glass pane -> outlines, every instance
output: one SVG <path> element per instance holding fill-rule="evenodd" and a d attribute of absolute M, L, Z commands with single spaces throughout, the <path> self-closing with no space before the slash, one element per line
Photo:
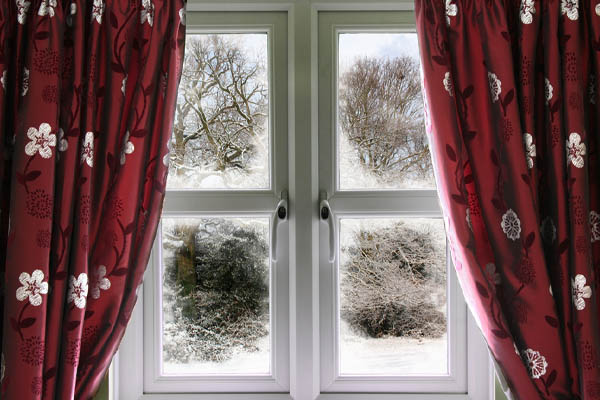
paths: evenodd
<path fill-rule="evenodd" d="M 337 160 L 339 186 L 340 190 L 435 188 L 427 138 L 425 132 L 423 105 L 420 82 L 418 45 L 416 33 L 344 33 L 339 35 L 338 73 Z"/>
<path fill-rule="evenodd" d="M 386 375 L 447 374 L 446 251 L 444 226 L 442 219 L 393 218 L 361 219 L 340 220 L 340 259 L 339 282 L 340 326 L 339 331 L 340 373 L 355 375 Z"/>
<path fill-rule="evenodd" d="M 270 277 L 268 245 L 269 233 L 269 218 L 211 218 L 162 218 L 163 314 L 163 343 L 162 348 L 163 370 L 164 374 L 191 374 L 270 373 L 270 324 L 269 307 Z"/>
<path fill-rule="evenodd" d="M 167 184 L 169 189 L 266 189 L 270 187 L 269 100 L 268 35 L 264 33 L 238 34 L 187 34 L 184 64 L 176 108 L 174 128 L 170 145 L 170 167 Z"/>

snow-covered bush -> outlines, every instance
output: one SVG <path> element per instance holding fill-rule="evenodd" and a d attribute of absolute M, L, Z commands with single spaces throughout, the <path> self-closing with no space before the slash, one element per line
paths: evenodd
<path fill-rule="evenodd" d="M 165 320 L 163 331 L 163 349 L 166 360 L 175 362 L 202 361 L 222 361 L 228 359 L 237 350 L 256 351 L 256 341 L 268 333 L 269 296 L 267 244 L 262 236 L 250 227 L 239 227 L 225 219 L 216 220 L 212 218 L 194 226 L 177 226 L 169 233 L 178 239 L 171 242 L 176 245 L 172 251 L 172 256 L 165 260 L 165 306 L 169 315 Z"/>
<path fill-rule="evenodd" d="M 352 243 L 342 250 L 348 256 L 341 269 L 341 317 L 355 329 L 363 332 L 372 337 L 390 336 L 418 337 L 438 337 L 446 331 L 446 320 L 443 308 L 445 301 L 445 254 L 442 246 L 437 245 L 434 232 L 427 229 L 418 229 L 398 221 L 390 226 L 371 229 L 363 228 L 356 231 Z"/>

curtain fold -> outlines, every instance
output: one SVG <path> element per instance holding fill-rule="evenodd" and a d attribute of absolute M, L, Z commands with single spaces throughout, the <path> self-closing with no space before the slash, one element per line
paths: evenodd
<path fill-rule="evenodd" d="M 121 339 L 136 300 L 160 216 L 168 165 L 168 147 L 181 70 L 185 35 L 185 0 L 11 0 L 0 3 L 0 275 L 1 344 L 0 397 L 4 399 L 88 399 L 96 392 Z"/>
<path fill-rule="evenodd" d="M 600 329 L 598 319 L 598 267 L 600 263 L 600 219 L 598 141 L 599 98 L 598 89 L 600 38 L 600 3 L 580 0 L 416 0 L 417 27 L 421 52 L 427 114 L 427 129 L 434 161 L 435 174 L 453 259 L 466 299 L 513 394 L 517 399 L 600 399 Z"/>

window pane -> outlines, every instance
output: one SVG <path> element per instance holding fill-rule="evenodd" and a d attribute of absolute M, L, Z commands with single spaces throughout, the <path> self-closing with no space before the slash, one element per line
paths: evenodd
<path fill-rule="evenodd" d="M 163 372 L 167 374 L 182 374 L 270 373 L 270 325 L 269 308 L 270 276 L 268 248 L 269 230 L 269 218 L 162 218 L 163 308 Z"/>
<path fill-rule="evenodd" d="M 342 33 L 339 37 L 337 144 L 338 181 L 340 190 L 435 188 L 427 138 L 425 133 L 423 105 L 420 81 L 418 44 L 415 33 Z"/>
<path fill-rule="evenodd" d="M 173 133 L 171 143 L 170 167 L 167 186 L 172 189 L 266 189 L 270 187 L 269 160 L 270 156 L 269 121 L 268 37 L 266 33 L 238 34 L 187 34 L 184 65 L 178 95 Z"/>
<path fill-rule="evenodd" d="M 340 373 L 355 375 L 390 375 L 447 374 L 446 251 L 444 227 L 442 219 L 393 218 L 377 219 L 356 218 L 340 220 L 340 260 L 339 281 L 340 327 L 339 331 Z"/>

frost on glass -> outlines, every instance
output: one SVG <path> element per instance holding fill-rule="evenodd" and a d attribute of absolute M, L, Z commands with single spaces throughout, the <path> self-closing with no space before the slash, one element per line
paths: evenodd
<path fill-rule="evenodd" d="M 269 235 L 269 220 L 265 218 L 162 218 L 162 255 L 163 281 L 162 289 L 163 311 L 162 344 L 163 374 L 228 374 L 232 373 L 261 374 L 270 372 L 269 269 L 268 243 Z"/>
<path fill-rule="evenodd" d="M 420 81 L 418 47 L 416 33 L 344 33 L 339 35 L 338 72 L 337 153 L 338 181 L 340 190 L 383 189 L 411 189 L 435 187 L 428 142 L 425 131 L 423 103 Z"/>
<path fill-rule="evenodd" d="M 340 226 L 339 306 L 340 319 L 339 334 L 340 373 L 350 375 L 384 375 L 447 374 L 446 249 L 444 227 L 441 219 L 398 218 L 375 219 L 341 219 Z"/>
<path fill-rule="evenodd" d="M 238 34 L 201 34 L 187 35 L 184 63 L 178 94 L 173 132 L 170 144 L 170 165 L 167 187 L 171 189 L 265 189 L 270 187 L 269 150 L 268 37 L 266 33 Z"/>

